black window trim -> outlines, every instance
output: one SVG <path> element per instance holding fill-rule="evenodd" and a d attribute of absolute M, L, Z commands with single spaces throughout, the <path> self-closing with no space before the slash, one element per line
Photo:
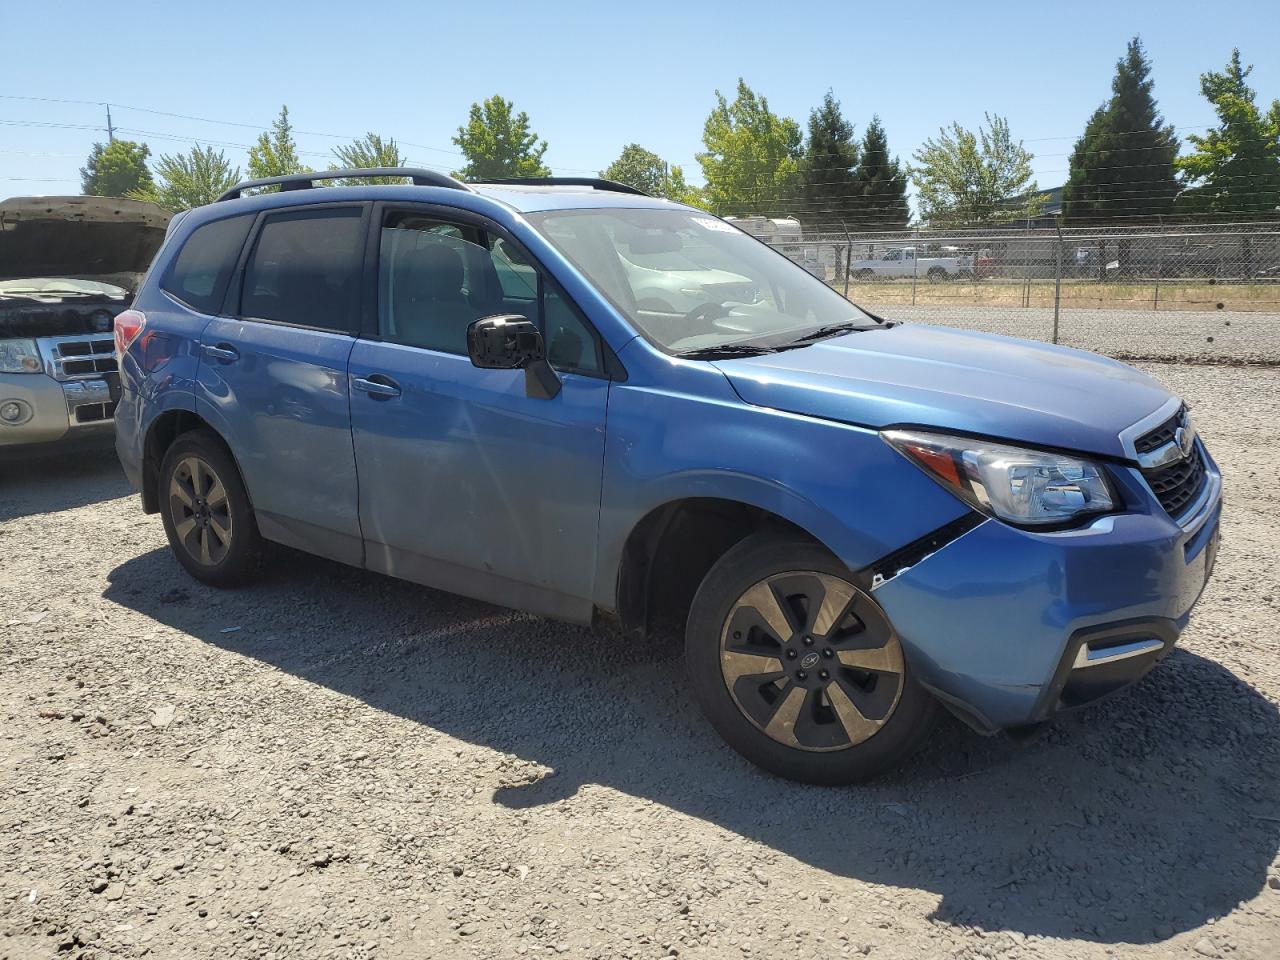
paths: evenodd
<path fill-rule="evenodd" d="M 225 216 L 210 218 L 190 229 L 166 264 L 158 282 L 158 289 L 169 298 L 189 310 L 204 316 L 219 316 L 226 302 L 226 294 L 237 281 L 237 272 L 245 247 L 253 236 L 258 220 L 253 214 L 242 211 Z M 249 219 L 249 224 L 224 286 L 222 298 L 218 301 L 217 310 L 209 311 L 188 302 L 170 288 L 174 271 L 183 252 L 194 236 L 201 230 L 214 224 L 240 218 Z"/>
<path fill-rule="evenodd" d="M 359 335 L 360 339 L 453 356 L 458 354 L 446 353 L 382 338 L 379 329 L 378 307 L 379 285 L 378 270 L 382 227 L 388 214 L 404 212 L 430 216 L 449 223 L 481 230 L 512 244 L 526 256 L 538 272 L 540 299 L 543 284 L 549 280 L 552 288 L 578 317 L 595 344 L 601 368 L 597 371 L 556 367 L 557 373 L 622 382 L 627 379 L 626 369 L 584 310 L 577 304 L 549 270 L 524 244 L 502 225 L 486 216 L 467 209 L 439 203 L 383 200 L 374 202 L 369 227 L 365 258 L 365 272 L 364 321 Z"/>
<path fill-rule="evenodd" d="M 326 327 L 244 315 L 241 311 L 243 281 L 248 263 L 254 253 L 266 220 L 274 215 L 304 213 L 315 210 L 358 209 L 360 213 L 360 226 L 367 234 L 371 220 L 372 202 L 347 200 L 319 203 L 305 203 L 264 208 L 258 212 L 229 283 L 219 315 L 243 322 L 269 325 L 331 334 L 336 336 L 356 338 L 364 327 L 368 278 L 368 246 L 363 249 L 357 274 L 360 279 L 355 315 L 349 329 L 337 330 Z"/>

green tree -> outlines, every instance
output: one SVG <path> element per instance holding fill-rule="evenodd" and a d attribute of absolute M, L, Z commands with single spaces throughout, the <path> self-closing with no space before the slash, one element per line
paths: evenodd
<path fill-rule="evenodd" d="M 766 97 L 758 96 L 740 77 L 735 100 L 731 103 L 717 90 L 716 105 L 705 122 L 703 140 L 706 151 L 696 155 L 706 181 L 705 194 L 711 210 L 719 214 L 779 216 L 796 203 L 803 135 L 796 121 L 771 113 Z"/>
<path fill-rule="evenodd" d="M 1063 200 L 1064 219 L 1080 222 L 1129 221 L 1136 217 L 1153 217 L 1171 213 L 1178 188 L 1173 165 L 1179 148 L 1174 130 L 1159 114 L 1152 92 L 1151 65 L 1137 36 L 1129 42 L 1126 56 L 1118 61 L 1110 99 L 1094 112 L 1071 155 Z"/>
<path fill-rule="evenodd" d="M 854 128 L 843 116 L 839 102 L 830 90 L 825 95 L 821 106 L 811 111 L 808 123 L 808 137 L 800 168 L 801 180 L 802 208 L 799 212 L 804 222 L 822 230 L 838 230 L 855 218 L 858 189 L 855 172 L 859 157 L 858 144 L 854 137 Z"/>
<path fill-rule="evenodd" d="M 150 154 L 147 144 L 124 140 L 115 140 L 107 144 L 95 143 L 85 166 L 80 171 L 82 179 L 82 192 L 86 195 L 124 197 L 134 192 L 151 188 L 154 182 L 146 162 Z"/>
<path fill-rule="evenodd" d="M 633 142 L 624 147 L 619 157 L 607 168 L 599 173 L 601 177 L 635 187 L 650 195 L 699 206 L 702 200 L 697 189 L 687 184 L 681 167 L 670 165 L 656 154 Z"/>
<path fill-rule="evenodd" d="M 329 170 L 346 169 L 365 169 L 387 167 L 402 167 L 406 165 L 406 161 L 393 138 L 383 139 L 380 135 L 370 132 L 352 143 L 332 149 L 338 163 L 330 165 Z M 405 177 L 378 177 L 357 179 L 339 179 L 339 185 L 394 184 L 406 183 Z"/>
<path fill-rule="evenodd" d="M 864 229 L 900 229 L 906 227 L 910 217 L 910 211 L 906 198 L 906 175 L 897 157 L 891 157 L 884 128 L 878 116 L 873 116 L 861 143 L 859 160 L 854 172 L 855 196 L 850 226 L 857 226 Z"/>
<path fill-rule="evenodd" d="M 241 180 L 241 173 L 239 167 L 233 168 L 223 152 L 196 144 L 187 154 L 161 155 L 155 167 L 157 182 L 149 187 L 133 191 L 129 195 L 135 198 L 154 202 L 170 211 L 177 212 L 213 202 L 221 194 Z"/>
<path fill-rule="evenodd" d="M 480 103 L 472 103 L 467 124 L 459 128 L 452 140 L 461 150 L 467 161 L 466 165 L 453 175 L 464 180 L 494 178 L 551 176 L 551 170 L 542 161 L 548 145 L 531 130 L 529 118 L 525 112 L 514 113 L 514 103 L 496 95 Z"/>
<path fill-rule="evenodd" d="M 282 105 L 279 116 L 273 123 L 270 130 L 262 133 L 248 152 L 248 177 L 255 179 L 306 172 L 308 168 L 299 160 L 296 142 L 293 137 L 293 129 L 289 119 L 287 106 Z"/>
<path fill-rule="evenodd" d="M 955 123 L 949 128 L 940 129 L 938 137 L 928 139 L 914 154 L 915 164 L 909 174 L 917 186 L 921 218 L 932 226 L 958 226 L 988 224 L 1036 214 L 1044 204 L 1032 175 L 1032 154 L 1012 138 L 1007 120 L 996 115 L 986 114 L 987 127 L 980 127 L 976 134 Z"/>
<path fill-rule="evenodd" d="M 1223 72 L 1209 72 L 1201 75 L 1201 92 L 1214 107 L 1220 124 L 1203 136 L 1192 135 L 1187 138 L 1195 151 L 1176 160 L 1176 166 L 1186 179 L 1187 189 L 1178 197 L 1178 208 L 1188 212 L 1238 216 L 1274 215 L 1280 204 L 1280 100 L 1273 100 L 1265 114 L 1257 107 L 1255 91 L 1245 83 L 1253 67 L 1243 67 L 1237 48 Z"/>

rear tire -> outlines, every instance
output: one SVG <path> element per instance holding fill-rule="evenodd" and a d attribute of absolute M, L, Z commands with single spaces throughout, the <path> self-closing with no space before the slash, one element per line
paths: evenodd
<path fill-rule="evenodd" d="M 944 270 L 936 267 L 929 270 L 927 274 L 928 281 L 931 283 L 940 283 L 950 281 L 950 275 Z"/>
<path fill-rule="evenodd" d="M 779 776 L 812 784 L 846 784 L 868 780 L 901 763 L 917 748 L 929 730 L 936 711 L 934 699 L 910 677 L 896 632 L 874 600 L 853 584 L 849 570 L 821 546 L 791 534 L 755 534 L 730 549 L 709 572 L 693 601 L 686 632 L 686 659 L 694 692 L 708 719 L 729 745 L 751 762 Z"/>
<path fill-rule="evenodd" d="M 193 577 L 219 588 L 246 583 L 260 567 L 263 544 L 239 470 L 223 443 L 210 431 L 197 430 L 181 434 L 166 451 L 159 473 L 158 498 L 165 531 L 176 559 Z"/>

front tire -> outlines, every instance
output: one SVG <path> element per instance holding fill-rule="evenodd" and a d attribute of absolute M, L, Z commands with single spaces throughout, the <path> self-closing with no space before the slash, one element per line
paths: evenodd
<path fill-rule="evenodd" d="M 194 577 L 213 586 L 224 587 L 246 583 L 258 569 L 262 553 L 262 541 L 239 470 L 229 452 L 215 435 L 202 429 L 181 434 L 165 453 L 160 470 L 158 489 L 163 526 L 176 559 Z"/>
<path fill-rule="evenodd" d="M 817 784 L 843 784 L 865 781 L 904 761 L 924 739 L 935 713 L 934 700 L 909 675 L 898 636 L 879 605 L 853 583 L 849 571 L 820 545 L 789 535 L 757 534 L 732 547 L 708 574 L 693 601 L 686 634 L 686 659 L 694 692 L 707 718 L 730 746 L 756 765 L 788 779 Z"/>

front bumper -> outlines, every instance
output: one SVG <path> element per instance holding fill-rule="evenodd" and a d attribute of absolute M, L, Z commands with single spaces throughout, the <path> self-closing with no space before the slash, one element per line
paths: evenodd
<path fill-rule="evenodd" d="M 1173 647 L 1206 583 L 1216 557 L 1221 506 L 1221 476 L 1206 452 L 1207 486 L 1196 508 L 1176 522 L 1152 502 L 1151 511 L 1104 515 L 1081 529 L 1037 534 L 988 519 L 935 553 L 875 587 L 873 595 L 895 624 L 917 678 L 970 724 L 986 732 L 1035 723 L 1061 709 L 1083 705 L 1139 679 Z M 1125 477 L 1126 484 L 1140 490 L 1142 479 L 1135 469 Z"/>
<path fill-rule="evenodd" d="M 22 405 L 23 417 L 16 423 L 0 422 L 0 451 L 13 452 L 27 448 L 74 442 L 110 436 L 113 429 L 112 416 L 118 392 L 108 377 L 87 378 L 60 382 L 44 374 L 0 374 L 0 405 L 12 400 Z"/>

